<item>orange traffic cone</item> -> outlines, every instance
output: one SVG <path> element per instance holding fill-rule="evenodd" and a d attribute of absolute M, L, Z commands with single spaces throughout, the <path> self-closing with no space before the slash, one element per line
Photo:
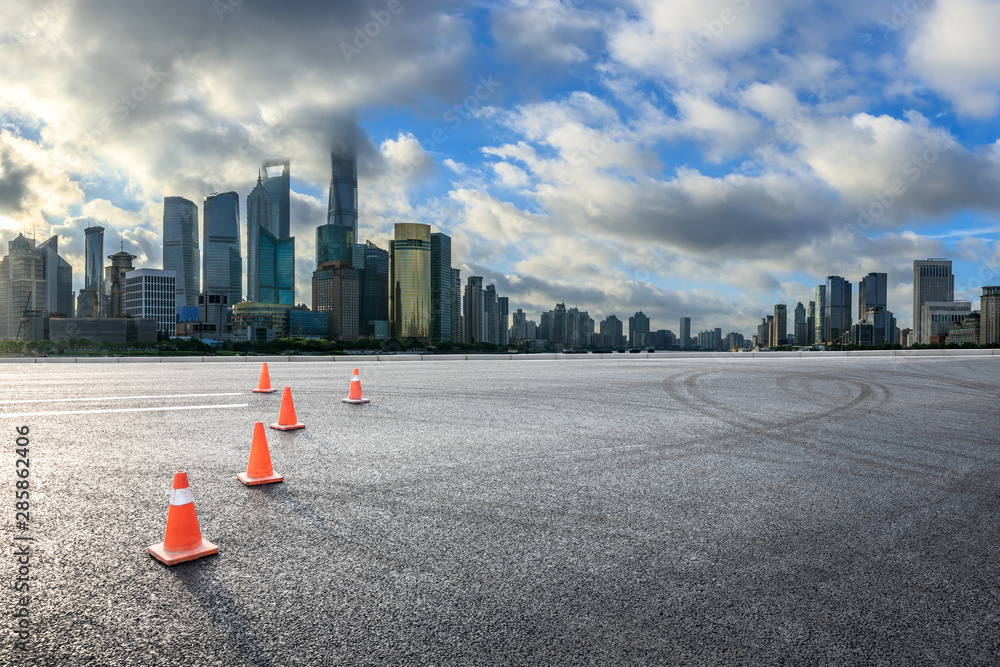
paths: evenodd
<path fill-rule="evenodd" d="M 271 387 L 267 363 L 263 362 L 259 378 L 258 387 L 252 390 L 253 393 L 275 393 L 277 390 Z"/>
<path fill-rule="evenodd" d="M 170 565 L 218 553 L 218 546 L 202 539 L 197 519 L 195 507 L 186 472 L 178 471 L 174 476 L 164 541 L 158 544 L 150 545 L 147 550 L 151 555 L 165 564 Z"/>
<path fill-rule="evenodd" d="M 359 377 L 359 372 L 356 367 L 353 371 L 352 379 L 350 384 L 349 395 L 347 398 L 342 399 L 342 402 L 354 404 L 368 403 L 370 400 L 363 397 L 361 385 Z"/>
<path fill-rule="evenodd" d="M 255 424 L 248 466 L 246 472 L 236 474 L 238 479 L 247 486 L 279 482 L 283 481 L 283 477 L 274 472 L 272 465 L 265 433 L 263 422 L 257 420 Z"/>
<path fill-rule="evenodd" d="M 279 414 L 279 419 L 277 423 L 271 423 L 269 427 L 282 431 L 304 428 L 304 424 L 298 422 L 296 416 L 291 394 L 290 387 L 286 386 L 284 389 Z"/>

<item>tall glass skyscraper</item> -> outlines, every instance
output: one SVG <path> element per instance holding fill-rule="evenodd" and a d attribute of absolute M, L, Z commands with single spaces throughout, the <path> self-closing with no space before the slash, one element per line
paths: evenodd
<path fill-rule="evenodd" d="M 452 291 L 453 285 L 451 261 L 451 237 L 442 233 L 432 233 L 430 237 L 431 249 L 431 339 L 435 341 L 452 341 Z"/>
<path fill-rule="evenodd" d="M 431 280 L 430 225 L 415 223 L 397 223 L 394 228 L 394 240 L 390 241 L 390 316 L 392 336 L 419 339 L 429 341 L 431 329 Z"/>
<path fill-rule="evenodd" d="M 104 228 L 99 226 L 85 228 L 85 266 L 84 285 L 78 296 L 77 317 L 99 317 L 101 313 L 101 302 L 104 288 L 103 273 L 103 238 Z"/>
<path fill-rule="evenodd" d="M 450 340 L 457 342 L 462 342 L 462 294 L 460 269 L 453 268 L 451 272 L 452 290 L 452 317 L 451 336 Z"/>
<path fill-rule="evenodd" d="M 67 261 L 58 254 L 58 236 L 53 236 L 34 248 L 34 253 L 43 259 L 43 269 L 46 287 L 46 314 L 59 314 L 63 317 L 72 317 L 75 311 L 73 300 L 72 267 Z"/>
<path fill-rule="evenodd" d="M 828 342 L 826 327 L 826 285 L 818 285 L 815 289 L 815 314 L 814 343 L 823 343 Z"/>
<path fill-rule="evenodd" d="M 828 342 L 839 342 L 843 333 L 848 332 L 852 324 L 852 283 L 839 276 L 828 276 L 825 293 L 826 300 L 825 309 L 825 335 Z"/>
<path fill-rule="evenodd" d="M 318 269 L 321 264 L 332 261 L 347 261 L 354 265 L 354 255 L 355 239 L 353 227 L 327 224 L 318 226 L 315 233 L 316 268 Z"/>
<path fill-rule="evenodd" d="M 242 258 L 239 228 L 239 196 L 236 192 L 212 193 L 204 199 L 203 223 L 203 291 L 228 295 L 230 305 L 242 301 Z"/>
<path fill-rule="evenodd" d="M 173 196 L 164 198 L 163 219 L 163 269 L 175 273 L 176 307 L 196 307 L 198 303 L 197 297 L 201 290 L 198 210 L 196 204 L 182 197 Z"/>
<path fill-rule="evenodd" d="M 915 260 L 913 267 L 914 276 L 913 281 L 913 340 L 917 343 L 926 344 L 930 343 L 931 332 L 923 326 L 922 317 L 922 308 L 925 303 L 932 302 L 948 302 L 954 300 L 954 279 L 951 260 L 934 258 L 925 260 Z"/>
<path fill-rule="evenodd" d="M 328 205 L 328 217 L 327 224 L 350 226 L 356 239 L 358 231 L 358 188 L 356 155 L 352 149 L 347 151 L 335 151 L 331 153 L 331 161 L 332 169 Z"/>
<path fill-rule="evenodd" d="M 359 334 L 366 336 L 374 336 L 378 334 L 375 322 L 384 322 L 388 325 L 389 317 L 389 252 L 368 241 L 362 246 L 364 250 L 360 254 L 355 245 L 355 259 L 364 264 L 364 268 L 360 270 Z"/>
<path fill-rule="evenodd" d="M 863 321 L 868 311 L 875 309 L 887 310 L 887 274 L 871 272 L 859 282 L 858 304 L 859 302 L 858 319 Z"/>
<path fill-rule="evenodd" d="M 278 238 L 273 231 L 276 221 L 272 214 L 275 204 L 259 175 L 257 184 L 247 199 L 247 279 L 247 299 L 252 302 L 294 305 L 294 238 Z"/>
<path fill-rule="evenodd" d="M 285 158 L 263 160 L 261 164 L 261 168 L 263 172 L 263 186 L 269 195 L 271 204 L 271 219 L 267 227 L 268 231 L 278 239 L 286 239 L 290 237 L 290 160 Z"/>

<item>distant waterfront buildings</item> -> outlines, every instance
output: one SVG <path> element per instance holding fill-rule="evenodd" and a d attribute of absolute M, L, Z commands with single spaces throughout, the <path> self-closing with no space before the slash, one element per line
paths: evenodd
<path fill-rule="evenodd" d="M 203 281 L 203 291 L 226 294 L 230 304 L 235 304 L 242 300 L 243 265 L 239 226 L 239 195 L 235 192 L 214 193 L 204 198 L 203 206 Z"/>
<path fill-rule="evenodd" d="M 198 209 L 194 203 L 181 196 L 164 197 L 162 234 L 163 244 L 162 266 L 164 270 L 174 271 L 176 278 L 176 302 L 178 307 L 195 307 L 201 290 Z"/>
<path fill-rule="evenodd" d="M 633 316 L 629 318 L 629 345 L 633 347 L 639 347 L 645 345 L 645 336 L 650 330 L 650 320 L 642 311 L 638 311 Z"/>
<path fill-rule="evenodd" d="M 949 328 L 954 322 L 959 322 L 971 313 L 971 301 L 925 301 L 921 307 L 919 321 L 921 336 L 927 339 L 927 344 L 941 343 L 946 336 Z"/>
<path fill-rule="evenodd" d="M 786 345 L 787 335 L 787 304 L 775 304 L 773 308 L 773 325 L 770 330 L 770 347 L 774 348 Z"/>
<path fill-rule="evenodd" d="M 624 346 L 625 342 L 623 335 L 623 323 L 618 317 L 612 314 L 607 316 L 599 325 L 599 345 L 609 347 L 620 347 Z"/>
<path fill-rule="evenodd" d="M 8 255 L 0 259 L 0 338 L 37 341 L 44 337 L 44 316 L 46 305 L 46 282 L 44 276 L 44 259 L 34 252 L 34 242 L 20 234 L 8 244 Z"/>
<path fill-rule="evenodd" d="M 690 331 L 691 319 L 688 317 L 681 317 L 679 324 L 679 332 L 678 336 L 681 349 L 688 349 L 690 346 Z"/>
<path fill-rule="evenodd" d="M 1000 286 L 983 286 L 981 300 L 981 321 L 980 344 L 989 345 L 995 345 L 1000 344 Z"/>

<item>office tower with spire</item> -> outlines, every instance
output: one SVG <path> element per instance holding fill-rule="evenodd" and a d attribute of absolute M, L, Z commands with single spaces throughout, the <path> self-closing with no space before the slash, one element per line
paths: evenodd
<path fill-rule="evenodd" d="M 198 296 L 201 290 L 198 210 L 196 204 L 189 200 L 178 196 L 164 197 L 163 212 L 163 252 L 162 265 L 164 270 L 173 271 L 175 275 L 176 307 L 196 307 L 198 303 Z"/>
<path fill-rule="evenodd" d="M 276 205 L 259 172 L 257 184 L 247 199 L 247 301 L 294 306 L 294 237 L 280 238 L 277 233 L 282 221 L 273 215 Z"/>
<path fill-rule="evenodd" d="M 929 328 L 924 326 L 922 313 L 924 304 L 933 302 L 937 303 L 954 301 L 954 278 L 951 259 L 931 258 L 926 260 L 915 260 L 913 264 L 913 329 L 912 336 L 915 343 L 929 344 L 932 333 Z"/>
<path fill-rule="evenodd" d="M 120 238 L 120 251 L 107 257 L 111 261 L 111 265 L 105 267 L 105 295 L 102 305 L 104 316 L 110 318 L 120 318 L 126 315 L 125 303 L 126 281 L 126 274 L 134 270 L 132 263 L 137 257 L 124 250 L 124 239 L 123 234 Z"/>
<path fill-rule="evenodd" d="M 47 288 L 44 276 L 44 259 L 35 253 L 35 242 L 19 234 L 16 238 L 8 243 L 8 255 L 0 259 L 0 339 L 15 339 L 37 341 L 43 338 Z"/>
<path fill-rule="evenodd" d="M 239 195 L 232 191 L 223 193 L 214 193 L 204 198 L 203 211 L 203 291 L 227 296 L 230 305 L 238 303 L 242 300 L 242 255 L 239 228 Z"/>

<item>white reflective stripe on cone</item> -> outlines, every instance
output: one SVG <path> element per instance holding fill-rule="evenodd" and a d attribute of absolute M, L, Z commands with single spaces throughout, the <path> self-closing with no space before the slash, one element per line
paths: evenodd
<path fill-rule="evenodd" d="M 170 505 L 183 505 L 193 503 L 193 495 L 189 486 L 181 489 L 172 489 L 170 501 Z"/>

